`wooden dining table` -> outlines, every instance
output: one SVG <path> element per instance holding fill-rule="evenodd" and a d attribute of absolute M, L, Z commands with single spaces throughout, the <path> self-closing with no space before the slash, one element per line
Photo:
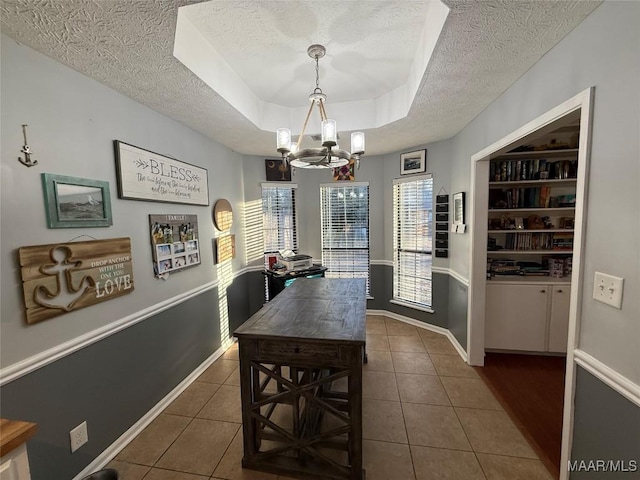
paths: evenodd
<path fill-rule="evenodd" d="M 244 447 L 242 467 L 304 479 L 340 479 L 363 480 L 362 449 L 362 364 L 365 357 L 366 279 L 300 278 L 268 303 L 234 332 L 239 344 L 240 375 Z"/>

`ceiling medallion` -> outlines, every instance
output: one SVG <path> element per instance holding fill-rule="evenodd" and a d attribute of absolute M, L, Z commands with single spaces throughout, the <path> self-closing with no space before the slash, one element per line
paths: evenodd
<path fill-rule="evenodd" d="M 309 96 L 311 104 L 303 124 L 300 134 L 296 143 L 291 143 L 291 130 L 287 128 L 278 128 L 276 132 L 277 151 L 281 153 L 285 166 L 289 161 L 291 166 L 299 168 L 333 168 L 347 165 L 350 160 L 354 160 L 357 168 L 359 168 L 360 157 L 365 153 L 365 138 L 363 132 L 352 132 L 351 137 L 351 152 L 340 148 L 337 144 L 337 129 L 335 120 L 327 118 L 325 107 L 326 96 L 319 86 L 319 59 L 325 56 L 326 50 L 324 46 L 315 44 L 308 47 L 307 54 L 316 61 L 316 87 Z M 321 141 L 321 147 L 311 148 L 301 148 L 302 139 L 311 114 L 314 107 L 318 109 L 322 123 Z"/>

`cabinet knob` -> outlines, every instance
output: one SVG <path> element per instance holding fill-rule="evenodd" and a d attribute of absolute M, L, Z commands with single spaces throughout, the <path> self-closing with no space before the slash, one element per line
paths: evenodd
<path fill-rule="evenodd" d="M 547 290 L 544 289 L 540 290 L 540 293 L 546 293 L 546 291 Z"/>
<path fill-rule="evenodd" d="M 564 290 L 560 289 L 556 291 L 559 293 L 563 293 L 563 291 Z"/>

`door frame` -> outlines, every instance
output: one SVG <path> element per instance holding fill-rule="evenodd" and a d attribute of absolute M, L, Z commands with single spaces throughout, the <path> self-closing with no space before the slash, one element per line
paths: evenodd
<path fill-rule="evenodd" d="M 590 87 L 473 155 L 471 159 L 471 189 L 470 196 L 471 240 L 469 244 L 470 272 L 468 295 L 467 330 L 467 342 L 468 364 L 478 366 L 484 365 L 485 343 L 486 264 L 488 207 L 488 195 L 487 180 L 489 176 L 489 160 L 532 138 L 546 133 L 552 129 L 551 124 L 576 110 L 580 110 L 580 126 L 573 255 L 565 384 L 561 456 L 560 480 L 568 480 L 568 469 L 561 466 L 568 465 L 573 434 L 573 425 L 576 365 L 574 352 L 578 345 L 583 292 L 584 234 L 586 225 L 587 187 L 591 140 L 593 99 L 595 87 Z"/>

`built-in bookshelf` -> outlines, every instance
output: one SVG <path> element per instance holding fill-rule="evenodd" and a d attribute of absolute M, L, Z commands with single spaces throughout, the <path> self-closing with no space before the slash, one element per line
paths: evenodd
<path fill-rule="evenodd" d="M 484 345 L 486 350 L 561 353 L 566 352 L 573 263 L 577 189 L 579 169 L 578 156 L 580 121 L 577 112 L 558 120 L 527 136 L 526 143 L 512 146 L 510 151 L 490 159 L 487 183 L 487 249 Z"/>
<path fill-rule="evenodd" d="M 490 161 L 489 186 L 487 259 L 487 277 L 494 280 L 517 277 L 530 277 L 565 278 L 570 275 L 573 244 L 578 148 L 561 148 L 549 150 L 532 150 L 508 152 Z"/>

